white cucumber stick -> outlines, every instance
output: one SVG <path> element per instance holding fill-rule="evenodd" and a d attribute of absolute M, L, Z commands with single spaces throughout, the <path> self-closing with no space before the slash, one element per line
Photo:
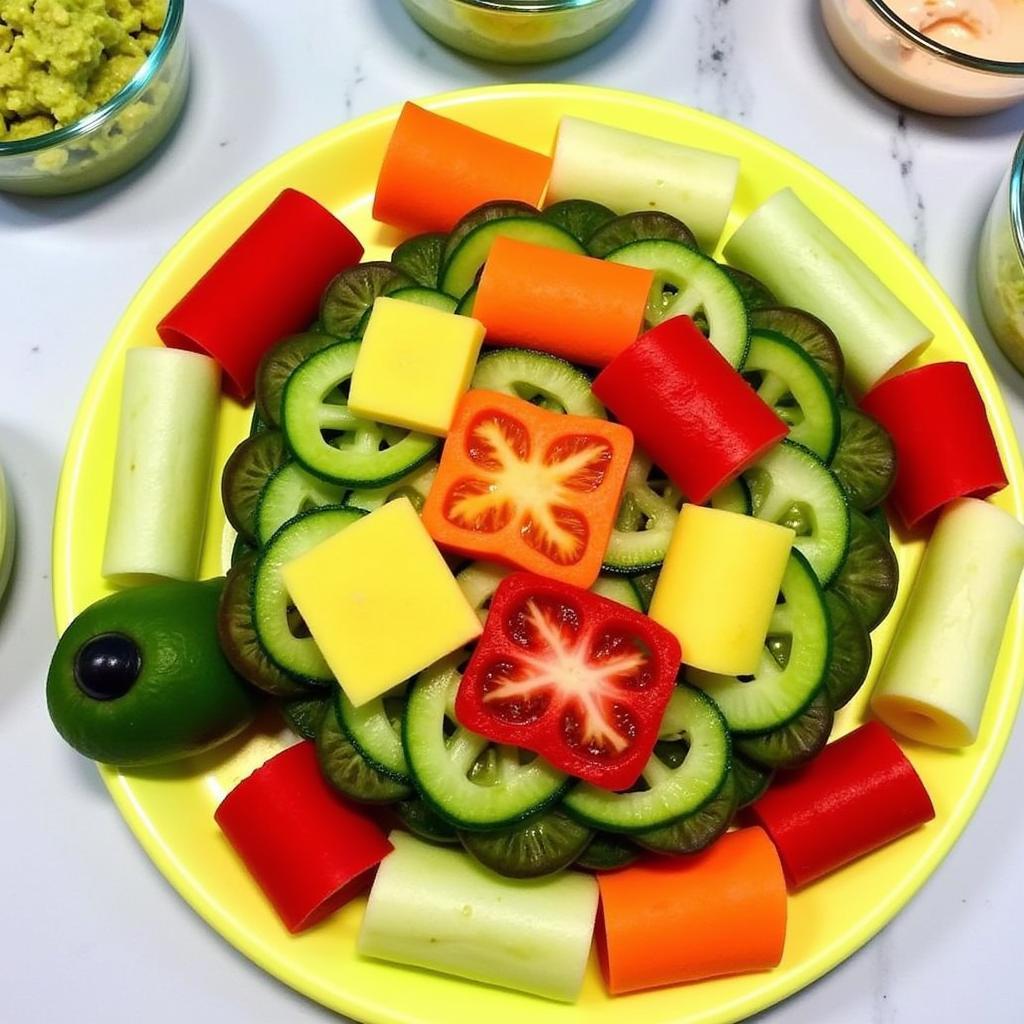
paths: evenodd
<path fill-rule="evenodd" d="M 702 247 L 710 252 L 716 247 L 732 205 L 738 181 L 740 164 L 736 158 L 695 148 L 567 115 L 561 119 L 553 156 L 553 165 L 546 202 L 550 204 L 567 199 L 585 199 L 604 204 L 619 214 L 655 209 L 675 216 L 689 227 Z"/>
<path fill-rule="evenodd" d="M 967 498 L 952 503 L 938 519 L 870 703 L 876 716 L 897 732 L 919 741 L 941 747 L 960 748 L 975 741 L 1012 603 L 1024 565 L 1024 526 L 1008 513 L 984 501 Z"/>
<path fill-rule="evenodd" d="M 358 940 L 358 951 L 365 956 L 415 966 L 565 1002 L 574 1001 L 579 995 L 591 944 L 598 903 L 598 885 L 592 876 L 570 871 L 554 877 L 523 881 L 502 878 L 482 867 L 463 852 L 430 845 L 398 831 L 389 836 L 395 850 L 381 863 L 371 891 Z"/>
<path fill-rule="evenodd" d="M 220 371 L 213 359 L 194 353 L 156 347 L 131 349 L 126 355 L 112 494 L 102 572 L 117 583 L 141 582 L 150 577 L 189 580 L 197 579 L 207 509 L 220 393 Z"/>
<path fill-rule="evenodd" d="M 856 254 L 801 201 L 788 187 L 769 198 L 738 228 L 724 248 L 728 263 L 757 277 L 786 305 L 800 308 L 818 316 L 836 333 L 845 358 L 848 377 L 859 392 L 866 392 L 891 369 L 924 349 L 934 335 Z"/>
<path fill-rule="evenodd" d="M 0 466 L 0 601 L 2 601 L 10 580 L 14 557 L 15 543 L 15 516 L 12 496 L 7 484 L 2 466 Z"/>

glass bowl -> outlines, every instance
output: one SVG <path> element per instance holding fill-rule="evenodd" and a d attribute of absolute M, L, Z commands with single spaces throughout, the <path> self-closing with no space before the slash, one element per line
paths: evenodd
<path fill-rule="evenodd" d="M 464 53 L 486 60 L 508 63 L 532 63 L 559 59 L 576 53 L 600 41 L 618 25 L 635 4 L 637 0 L 402 0 L 405 7 L 418 24 L 441 42 Z"/>
<path fill-rule="evenodd" d="M 904 22 L 884 0 L 821 0 L 822 15 L 833 44 L 847 65 L 871 88 L 902 105 L 930 113 L 946 115 L 968 115 L 985 113 L 1011 106 L 1024 97 L 1024 62 L 993 60 L 959 51 L 928 37 Z"/>
<path fill-rule="evenodd" d="M 127 172 L 149 154 L 166 135 L 181 113 L 188 87 L 189 65 L 187 38 L 182 28 L 184 0 L 169 0 L 167 18 L 154 48 L 129 83 L 102 106 L 76 122 L 46 134 L 18 141 L 0 142 L 0 191 L 31 195 L 51 195 L 72 193 L 99 186 Z"/>

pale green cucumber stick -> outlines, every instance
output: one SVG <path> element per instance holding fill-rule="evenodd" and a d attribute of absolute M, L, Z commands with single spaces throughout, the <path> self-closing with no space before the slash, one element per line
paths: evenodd
<path fill-rule="evenodd" d="M 935 527 L 898 628 L 872 696 L 871 708 L 886 725 L 910 738 L 941 747 L 964 747 L 975 741 L 1010 610 L 1024 566 L 1024 527 L 1012 515 L 985 501 L 965 497 L 947 506 Z"/>
<path fill-rule="evenodd" d="M 102 570 L 104 575 L 122 583 L 141 582 L 149 578 L 197 579 L 207 510 L 220 390 L 220 372 L 216 363 L 207 356 L 160 347 L 131 349 L 126 355 L 111 504 Z"/>
<path fill-rule="evenodd" d="M 805 310 L 821 318 L 836 333 L 845 358 L 848 378 L 857 392 L 864 393 L 893 368 L 922 350 L 933 339 L 933 331 L 919 320 L 862 260 L 807 207 L 788 187 L 768 199 L 736 230 L 724 249 L 728 263 L 757 277 L 785 304 Z"/>
<path fill-rule="evenodd" d="M 15 543 L 15 516 L 12 496 L 7 484 L 2 466 L 0 466 L 0 601 L 2 601 L 10 580 L 14 557 Z"/>
<path fill-rule="evenodd" d="M 618 213 L 656 209 L 672 215 L 688 226 L 704 249 L 711 252 L 718 243 L 735 195 L 740 165 L 736 158 L 638 134 L 627 130 L 574 117 L 562 117 L 554 150 L 553 166 L 547 197 L 547 205 L 566 199 L 584 199 L 599 203 Z"/>
<path fill-rule="evenodd" d="M 579 997 L 591 944 L 598 903 L 598 886 L 593 876 L 576 872 L 527 881 L 510 880 L 488 871 L 461 851 L 430 845 L 399 831 L 389 836 L 395 850 L 381 863 L 371 891 L 358 940 L 358 950 L 362 955 L 432 970 L 570 1003 Z"/>

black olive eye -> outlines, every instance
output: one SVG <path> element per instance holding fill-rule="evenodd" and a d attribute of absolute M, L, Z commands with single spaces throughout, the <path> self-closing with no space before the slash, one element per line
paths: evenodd
<path fill-rule="evenodd" d="M 124 696 L 132 687 L 140 674 L 142 666 L 141 654 L 135 642 L 127 636 L 119 633 L 108 633 L 96 636 L 85 643 L 77 652 L 74 663 L 74 675 L 78 686 L 88 696 L 97 700 L 113 700 Z"/>

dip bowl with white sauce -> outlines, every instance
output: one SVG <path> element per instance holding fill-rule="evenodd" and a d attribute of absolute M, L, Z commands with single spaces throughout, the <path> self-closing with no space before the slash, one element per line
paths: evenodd
<path fill-rule="evenodd" d="M 825 25 L 839 55 L 867 85 L 901 105 L 940 115 L 974 115 L 1009 107 L 1024 98 L 1024 0 L 820 0 Z"/>

